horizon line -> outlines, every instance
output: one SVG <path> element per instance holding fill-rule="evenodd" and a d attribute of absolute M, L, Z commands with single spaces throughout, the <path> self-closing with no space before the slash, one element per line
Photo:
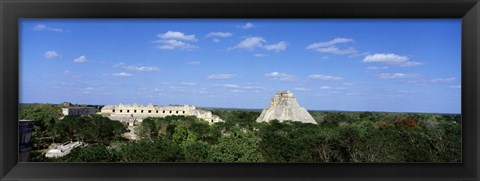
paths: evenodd
<path fill-rule="evenodd" d="M 330 109 L 332 110 L 324 109 L 308 109 L 304 107 L 308 111 L 329 112 L 365 112 L 386 113 L 407 113 L 428 114 L 457 114 L 462 115 L 462 113 L 450 112 L 425 112 L 405 111 L 385 111 L 365 110 L 342 110 Z M 221 109 L 227 109 L 248 110 L 262 110 L 266 108 L 247 108 L 227 107 L 220 107 L 200 106 L 195 105 L 193 106 L 200 108 Z M 71 103 L 73 104 L 82 105 L 102 106 L 109 105 L 113 105 L 111 104 L 91 104 Z M 56 104 L 60 105 L 63 103 L 18 103 L 21 104 Z M 147 103 L 149 104 L 139 104 L 140 105 L 145 105 L 152 104 L 155 106 L 162 106 L 160 105 L 155 104 L 151 103 Z M 168 104 L 171 105 L 192 105 L 194 104 Z M 120 104 L 125 104 L 123 103 L 117 103 Z M 132 103 L 134 104 L 138 104 L 139 103 Z M 167 106 L 169 105 L 164 105 Z"/>

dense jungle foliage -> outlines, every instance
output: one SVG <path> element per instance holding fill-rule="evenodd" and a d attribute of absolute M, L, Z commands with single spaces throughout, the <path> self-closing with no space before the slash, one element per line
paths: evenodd
<path fill-rule="evenodd" d="M 33 137 L 36 149 L 31 155 L 31 161 L 84 162 L 461 162 L 461 116 L 456 114 L 393 113 L 373 112 L 309 112 L 319 124 L 315 125 L 289 121 L 281 122 L 274 120 L 269 123 L 256 123 L 256 118 L 260 115 L 260 111 L 216 109 L 210 110 L 216 115 L 220 116 L 225 122 L 212 124 L 192 116 L 170 116 L 163 118 L 147 118 L 134 130 L 141 140 L 137 141 L 126 140 L 120 136 L 126 131 L 126 125 L 99 115 L 85 116 L 68 116 L 61 119 L 60 105 L 43 104 L 21 105 L 20 119 L 31 119 L 36 121 Z M 39 150 L 46 149 L 50 143 L 67 141 L 70 140 L 80 140 L 88 146 L 76 148 L 69 155 L 56 159 L 48 159 L 42 156 Z"/>

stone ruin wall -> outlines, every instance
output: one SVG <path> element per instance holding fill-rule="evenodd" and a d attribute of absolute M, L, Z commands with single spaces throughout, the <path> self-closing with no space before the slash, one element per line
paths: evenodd
<path fill-rule="evenodd" d="M 156 106 L 149 104 L 145 106 L 136 104 L 131 105 L 125 104 L 119 104 L 117 105 L 107 105 L 101 109 L 100 115 L 101 114 L 108 117 L 111 119 L 129 123 L 131 125 L 141 122 L 148 117 L 163 117 L 175 115 L 184 116 L 194 116 L 205 120 L 209 122 L 210 124 L 218 122 L 224 122 L 217 115 L 213 115 L 211 111 L 196 109 L 196 107 L 192 105 L 165 106 Z"/>
<path fill-rule="evenodd" d="M 273 98 L 271 99 L 270 106 L 278 106 L 279 103 L 283 101 L 286 101 L 290 103 L 291 104 L 295 104 L 292 106 L 296 106 L 299 107 L 299 105 L 296 100 L 296 99 L 291 92 L 287 90 L 288 91 L 277 91 Z"/>
<path fill-rule="evenodd" d="M 64 116 L 71 115 L 83 115 L 83 116 L 87 115 L 91 115 L 96 113 L 96 108 L 92 107 L 72 107 L 68 108 L 62 108 L 62 112 Z"/>

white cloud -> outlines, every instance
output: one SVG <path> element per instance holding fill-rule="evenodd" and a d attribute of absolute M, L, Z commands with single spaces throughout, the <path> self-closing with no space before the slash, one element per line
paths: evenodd
<path fill-rule="evenodd" d="M 94 90 L 99 90 L 99 88 L 89 87 L 87 87 L 83 89 L 91 91 Z"/>
<path fill-rule="evenodd" d="M 247 23 L 243 25 L 239 25 L 236 27 L 239 27 L 243 29 L 250 29 L 255 27 L 256 26 L 252 23 L 248 22 Z"/>
<path fill-rule="evenodd" d="M 196 48 L 196 46 L 192 44 L 177 40 L 171 39 L 169 40 L 160 40 L 156 41 L 156 42 L 161 44 L 157 46 L 157 48 L 165 50 L 171 50 L 178 49 L 183 50 Z"/>
<path fill-rule="evenodd" d="M 181 82 L 180 85 L 193 86 L 198 84 L 191 82 Z"/>
<path fill-rule="evenodd" d="M 301 91 L 310 91 L 313 89 L 305 88 L 299 87 L 301 88 L 294 88 L 294 90 Z"/>
<path fill-rule="evenodd" d="M 264 75 L 266 77 L 270 79 L 286 81 L 290 81 L 294 80 L 294 76 L 289 74 L 277 72 L 270 72 L 272 73 L 268 73 Z"/>
<path fill-rule="evenodd" d="M 120 67 L 126 70 L 132 71 L 145 72 L 153 72 L 161 70 L 158 67 L 154 66 L 138 66 L 128 65 L 122 62 L 115 65 L 112 67 Z"/>
<path fill-rule="evenodd" d="M 286 48 L 288 45 L 285 41 L 281 41 L 276 44 L 266 45 L 262 47 L 265 49 L 265 50 L 278 52 L 286 50 Z"/>
<path fill-rule="evenodd" d="M 424 86 L 427 85 L 428 80 L 419 78 L 419 75 L 417 74 L 413 74 L 411 78 L 409 79 L 404 79 L 405 81 L 403 82 L 416 84 L 420 86 Z"/>
<path fill-rule="evenodd" d="M 409 58 L 405 56 L 395 55 L 397 54 L 374 54 L 372 55 L 367 55 L 363 60 L 363 62 L 369 63 L 370 62 L 374 62 L 387 63 L 396 64 L 403 63 L 409 60 Z"/>
<path fill-rule="evenodd" d="M 325 42 L 319 42 L 311 44 L 307 46 L 307 49 L 317 49 L 323 47 L 328 47 L 339 43 L 343 43 L 354 42 L 354 40 L 349 38 L 335 38 L 335 39 Z"/>
<path fill-rule="evenodd" d="M 388 73 L 383 73 L 376 75 L 378 78 L 383 79 L 403 79 L 418 78 L 418 74 L 413 74 L 397 73 L 392 73 L 394 74 Z"/>
<path fill-rule="evenodd" d="M 266 54 L 262 54 L 258 53 L 253 55 L 255 56 L 253 57 L 263 57 L 268 56 Z"/>
<path fill-rule="evenodd" d="M 233 89 L 242 89 L 244 90 L 251 89 L 249 90 L 253 89 L 257 89 L 261 88 L 257 86 L 253 86 L 250 84 L 239 85 L 235 84 L 214 84 L 214 86 L 219 86 L 224 88 Z"/>
<path fill-rule="evenodd" d="M 209 74 L 207 78 L 210 79 L 231 79 L 237 77 L 237 75 L 233 74 L 211 74 L 210 76 Z"/>
<path fill-rule="evenodd" d="M 113 73 L 112 76 L 117 77 L 129 77 L 133 75 L 125 72 L 120 72 L 122 73 Z"/>
<path fill-rule="evenodd" d="M 246 91 L 242 90 L 239 90 L 235 89 L 230 91 L 233 93 L 242 93 Z"/>
<path fill-rule="evenodd" d="M 311 74 L 313 75 L 309 75 L 308 78 L 314 80 L 332 81 L 339 81 L 345 79 L 342 77 L 340 77 L 328 75 L 316 74 Z"/>
<path fill-rule="evenodd" d="M 161 89 L 157 88 L 150 88 L 142 87 L 138 89 L 137 95 L 141 95 L 147 97 L 162 96 L 166 95 L 166 89 L 164 88 Z"/>
<path fill-rule="evenodd" d="M 329 86 L 323 86 L 319 88 L 322 90 L 328 90 L 333 89 Z"/>
<path fill-rule="evenodd" d="M 224 38 L 231 37 L 233 34 L 229 32 L 210 32 L 206 37 L 210 38 L 214 38 L 211 40 L 216 43 L 218 43 L 222 41 L 218 38 Z"/>
<path fill-rule="evenodd" d="M 406 62 L 402 64 L 399 65 L 402 67 L 412 67 L 422 65 L 424 64 L 421 62 L 413 61 L 409 61 L 407 62 Z"/>
<path fill-rule="evenodd" d="M 416 91 L 408 90 L 399 90 L 398 93 L 405 94 L 413 94 L 418 93 Z"/>
<path fill-rule="evenodd" d="M 122 62 L 114 65 L 112 66 L 114 67 L 121 67 L 126 66 L 126 64 Z"/>
<path fill-rule="evenodd" d="M 159 34 L 157 35 L 160 39 L 169 40 L 173 39 L 178 40 L 193 41 L 197 41 L 194 34 L 190 35 L 187 35 L 181 32 L 173 31 L 167 31 L 167 32 L 163 34 Z"/>
<path fill-rule="evenodd" d="M 201 63 L 198 61 L 190 61 L 185 64 L 192 65 L 197 65 Z"/>
<path fill-rule="evenodd" d="M 159 39 L 160 40 L 158 40 L 154 42 L 159 44 L 157 48 L 165 50 L 171 50 L 178 49 L 183 50 L 196 48 L 196 46 L 190 43 L 184 42 L 187 41 L 193 42 L 197 41 L 197 40 L 193 34 L 191 35 L 187 35 L 181 32 L 173 31 L 167 31 L 166 33 L 157 35 Z"/>
<path fill-rule="evenodd" d="M 354 42 L 354 40 L 350 38 L 336 38 L 334 39 L 329 41 L 323 42 L 319 42 L 308 45 L 306 49 L 308 50 L 312 50 L 317 51 L 321 53 L 328 53 L 340 55 L 354 55 L 358 53 L 358 52 L 359 51 L 352 47 L 346 48 L 340 48 L 334 45 L 338 44 L 349 43 Z"/>
<path fill-rule="evenodd" d="M 233 34 L 229 32 L 211 32 L 206 36 L 209 37 L 217 37 L 224 38 L 231 37 Z"/>
<path fill-rule="evenodd" d="M 240 88 L 240 86 L 235 84 L 223 84 L 222 86 L 226 88 Z"/>
<path fill-rule="evenodd" d="M 448 83 L 455 82 L 456 80 L 456 78 L 455 77 L 452 77 L 448 78 L 440 78 L 432 79 L 431 82 L 436 83 Z"/>
<path fill-rule="evenodd" d="M 67 70 L 66 70 L 62 73 L 68 77 L 73 78 L 81 78 L 82 76 L 74 72 Z"/>
<path fill-rule="evenodd" d="M 343 85 L 348 86 L 354 86 L 356 84 L 352 83 L 343 83 Z"/>
<path fill-rule="evenodd" d="M 87 61 L 87 57 L 83 55 L 81 56 L 80 56 L 74 59 L 73 61 L 77 63 L 83 63 Z"/>
<path fill-rule="evenodd" d="M 266 40 L 264 38 L 260 37 L 248 37 L 239 42 L 237 45 L 229 49 L 238 49 L 253 50 L 253 49 L 262 47 L 264 42 L 266 42 Z"/>
<path fill-rule="evenodd" d="M 127 70 L 133 71 L 144 72 L 153 72 L 161 70 L 157 67 L 153 66 L 134 66 L 130 65 L 132 66 L 124 66 L 123 68 Z"/>
<path fill-rule="evenodd" d="M 450 89 L 461 89 L 461 85 L 456 85 L 458 86 L 449 86 Z"/>
<path fill-rule="evenodd" d="M 98 87 L 89 86 L 85 87 L 77 87 L 73 88 L 72 92 L 76 92 L 84 94 L 100 94 L 107 95 L 110 93 L 103 91 L 105 88 L 106 87 Z"/>
<path fill-rule="evenodd" d="M 52 59 L 57 58 L 62 56 L 55 51 L 48 51 L 44 53 L 44 58 L 48 59 Z"/>
<path fill-rule="evenodd" d="M 262 48 L 269 51 L 273 51 L 278 52 L 286 50 L 288 43 L 284 41 L 281 41 L 275 44 L 265 45 L 266 41 L 263 37 L 253 36 L 255 37 L 248 37 L 242 40 L 235 46 L 228 49 L 228 50 L 235 49 L 253 50 L 256 48 Z"/>
<path fill-rule="evenodd" d="M 245 85 L 240 88 L 247 89 L 259 89 L 262 87 L 249 85 Z"/>
<path fill-rule="evenodd" d="M 392 53 L 376 53 L 378 54 L 367 55 L 363 60 L 364 63 L 383 63 L 405 67 L 411 67 L 420 65 L 424 64 L 422 62 L 412 61 L 410 61 L 410 58 L 406 56 L 397 55 Z"/>
<path fill-rule="evenodd" d="M 38 24 L 34 26 L 33 29 L 35 31 L 42 31 L 46 30 L 44 31 L 60 32 L 67 32 L 64 29 L 60 28 L 50 27 L 43 24 Z"/>
<path fill-rule="evenodd" d="M 42 31 L 46 29 L 48 27 L 46 25 L 42 24 L 38 24 L 36 25 L 32 28 L 36 31 Z"/>
<path fill-rule="evenodd" d="M 352 55 L 358 53 L 358 52 L 355 48 L 351 47 L 345 49 L 341 49 L 335 46 L 329 46 L 331 47 L 319 48 L 315 50 L 322 53 L 328 53 L 340 55 Z"/>
<path fill-rule="evenodd" d="M 371 66 L 366 68 L 368 70 L 376 70 L 387 69 L 390 67 L 386 66 L 379 67 L 375 66 Z"/>

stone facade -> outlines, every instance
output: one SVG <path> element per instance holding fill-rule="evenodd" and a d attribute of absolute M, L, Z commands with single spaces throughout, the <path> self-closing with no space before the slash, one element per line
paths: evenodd
<path fill-rule="evenodd" d="M 189 116 L 194 116 L 198 118 L 204 119 L 210 123 L 222 122 L 224 121 L 217 116 L 213 115 L 211 111 L 196 109 L 196 107 L 192 105 L 185 105 L 163 106 L 155 106 L 151 104 L 145 105 L 141 105 L 135 104 L 131 105 L 127 104 L 119 104 L 115 105 L 107 105 L 102 108 L 100 114 L 108 117 L 113 120 L 117 120 L 129 123 L 129 125 L 134 125 L 139 122 L 148 117 L 164 117 L 172 115 Z"/>
<path fill-rule="evenodd" d="M 70 107 L 68 108 L 62 108 L 62 112 L 64 116 L 73 115 L 83 115 L 81 116 L 91 115 L 96 113 L 96 108 L 92 107 Z"/>
<path fill-rule="evenodd" d="M 271 100 L 270 104 L 262 111 L 261 115 L 257 118 L 256 122 L 268 122 L 275 119 L 280 121 L 284 121 L 288 120 L 301 122 L 306 123 L 317 124 L 313 117 L 309 114 L 307 110 L 299 105 L 296 99 L 291 92 L 287 90 L 288 91 L 281 91 L 277 92 Z"/>
<path fill-rule="evenodd" d="M 19 130 L 18 131 L 19 137 L 18 135 L 19 151 L 19 162 L 26 162 L 30 161 L 29 156 L 30 152 L 33 148 L 32 134 L 34 130 L 34 122 L 36 121 L 30 120 L 19 120 L 18 125 Z"/>

